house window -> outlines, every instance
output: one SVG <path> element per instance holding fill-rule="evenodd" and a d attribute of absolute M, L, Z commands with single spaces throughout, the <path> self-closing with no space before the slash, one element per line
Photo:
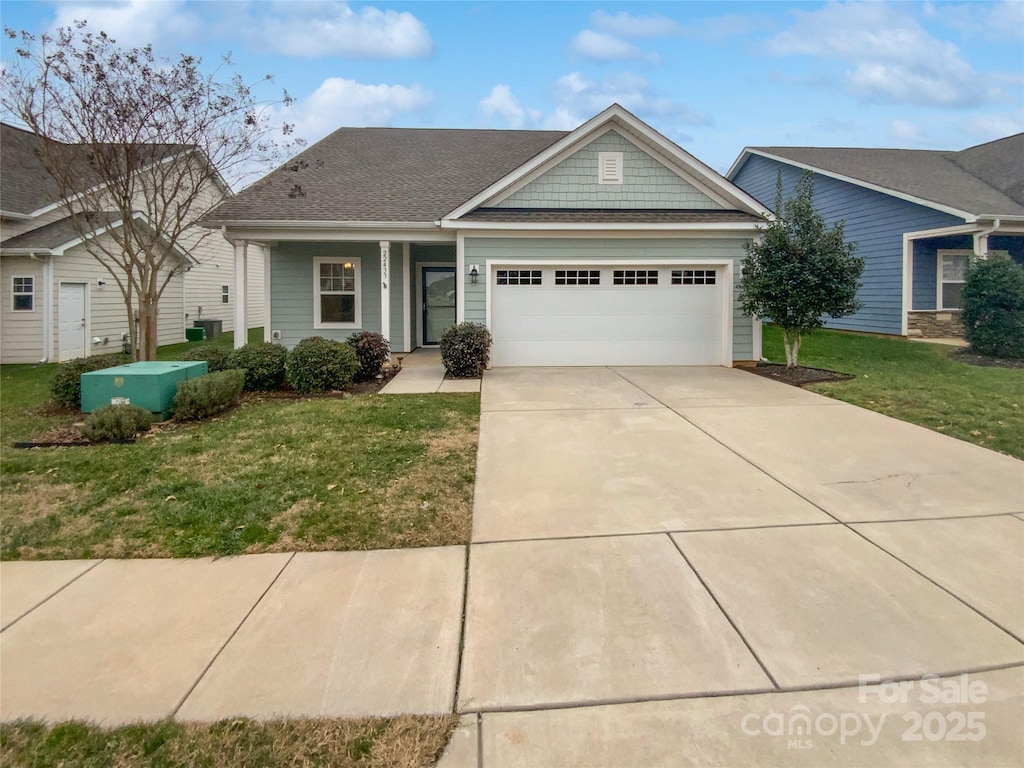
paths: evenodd
<path fill-rule="evenodd" d="M 658 270 L 614 270 L 613 275 L 613 285 L 658 285 Z"/>
<path fill-rule="evenodd" d="M 227 304 L 230 302 L 229 285 L 222 285 L 221 290 L 221 304 Z"/>
<path fill-rule="evenodd" d="M 555 285 L 600 285 L 600 270 L 555 270 Z"/>
<path fill-rule="evenodd" d="M 314 258 L 314 328 L 357 328 L 361 326 L 360 299 L 359 259 Z"/>
<path fill-rule="evenodd" d="M 685 269 L 683 270 L 673 270 L 671 276 L 671 283 L 674 285 L 716 285 L 716 270 Z"/>
<path fill-rule="evenodd" d="M 623 184 L 623 152 L 598 152 L 598 184 Z"/>
<path fill-rule="evenodd" d="M 967 269 L 969 265 L 972 251 L 939 251 L 939 276 L 938 309 L 961 309 L 961 304 L 960 300 Z"/>
<path fill-rule="evenodd" d="M 12 308 L 16 311 L 32 311 L 34 308 L 34 277 L 12 277 Z"/>
<path fill-rule="evenodd" d="M 542 285 L 542 275 L 541 270 L 497 270 L 496 275 L 496 279 L 497 285 Z"/>

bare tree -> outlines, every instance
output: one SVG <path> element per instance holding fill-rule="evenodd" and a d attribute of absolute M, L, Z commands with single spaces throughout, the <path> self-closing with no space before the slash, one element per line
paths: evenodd
<path fill-rule="evenodd" d="M 184 54 L 173 60 L 155 56 L 151 46 L 124 49 L 105 33 L 88 32 L 83 21 L 47 36 L 4 28 L 5 35 L 16 43 L 15 62 L 0 74 L 0 107 L 37 134 L 39 159 L 54 182 L 57 201 L 64 206 L 75 234 L 117 283 L 125 302 L 134 360 L 154 359 L 157 343 L 157 310 L 160 299 L 172 279 L 184 268 L 183 254 L 216 233 L 195 226 L 230 192 L 225 177 L 240 185 L 301 141 L 290 138 L 291 126 L 272 124 L 273 105 L 292 103 L 286 92 L 275 103 L 257 102 L 252 85 L 225 71 L 232 66 L 228 55 L 211 72 L 204 72 L 203 59 Z"/>

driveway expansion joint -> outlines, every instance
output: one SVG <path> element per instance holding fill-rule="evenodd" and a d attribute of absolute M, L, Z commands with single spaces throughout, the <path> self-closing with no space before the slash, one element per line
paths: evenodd
<path fill-rule="evenodd" d="M 455 668 L 455 680 L 452 707 L 452 712 L 458 712 L 458 704 L 460 691 L 463 659 L 466 637 L 466 625 L 470 568 L 470 549 L 473 543 L 465 544 L 465 552 L 463 582 L 463 590 L 460 621 L 460 629 L 458 650 Z"/>

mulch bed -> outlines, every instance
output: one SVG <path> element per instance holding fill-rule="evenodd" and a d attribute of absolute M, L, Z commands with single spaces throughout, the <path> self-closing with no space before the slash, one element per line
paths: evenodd
<path fill-rule="evenodd" d="M 783 364 L 766 363 L 762 362 L 753 367 L 742 366 L 738 369 L 798 387 L 810 384 L 837 381 L 844 381 L 856 378 L 851 374 L 843 373 L 829 370 L 798 366 L 794 368 L 788 368 Z"/>
<path fill-rule="evenodd" d="M 1024 369 L 1024 360 L 1019 360 L 1004 358 L 1000 358 L 975 354 L 966 348 L 963 348 L 950 351 L 950 356 L 957 361 L 972 365 L 986 367 L 997 367 L 1015 369 Z"/>

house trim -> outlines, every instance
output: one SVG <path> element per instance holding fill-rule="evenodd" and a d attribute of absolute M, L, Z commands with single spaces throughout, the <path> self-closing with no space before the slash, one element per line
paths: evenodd
<path fill-rule="evenodd" d="M 452 262 L 418 262 L 416 266 L 416 272 L 414 277 L 415 283 L 416 310 L 418 319 L 417 326 L 418 330 L 417 347 L 432 349 L 438 348 L 437 344 L 428 345 L 424 344 L 425 334 L 425 324 L 423 320 L 423 267 L 430 267 L 453 268 Z M 456 322 L 462 322 L 458 315 L 458 306 L 464 301 L 462 297 L 464 292 L 462 284 L 458 280 L 458 269 L 456 269 Z"/>
<path fill-rule="evenodd" d="M 411 244 L 407 241 L 403 243 L 403 323 L 403 350 L 407 352 L 412 350 L 411 328 L 412 306 L 412 302 L 409 293 L 413 290 L 411 282 Z"/>
<path fill-rule="evenodd" d="M 313 329 L 362 329 L 362 304 L 361 300 L 363 275 L 361 267 L 361 257 L 322 256 L 313 258 Z M 355 266 L 354 291 L 354 322 L 325 322 L 321 320 L 320 285 L 320 268 L 321 263 L 351 263 Z"/>
<path fill-rule="evenodd" d="M 37 280 L 35 275 L 12 274 L 10 278 L 10 287 L 11 311 L 20 313 L 35 314 L 37 310 L 36 291 L 37 293 Z M 15 305 L 15 296 L 31 295 L 32 301 L 32 306 L 28 309 L 18 309 Z M 15 291 L 15 280 L 32 280 L 32 288 L 31 293 L 19 292 Z"/>
<path fill-rule="evenodd" d="M 57 331 L 55 335 L 50 337 L 49 342 L 51 349 L 56 341 L 56 357 L 58 362 L 63 362 L 60 358 L 60 334 L 59 327 L 61 286 L 66 285 L 84 285 L 84 306 L 85 316 L 84 339 L 84 348 L 85 356 L 89 356 L 90 346 L 90 341 L 92 337 L 91 328 L 92 315 L 91 308 L 91 298 L 90 281 L 78 279 L 58 280 L 57 285 Z"/>
<path fill-rule="evenodd" d="M 500 225 L 501 231 L 571 231 L 600 232 L 617 231 L 640 232 L 659 231 L 680 232 L 723 231 L 737 233 L 755 233 L 764 222 L 697 222 L 675 223 L 629 223 L 617 222 L 595 223 L 573 222 L 508 222 Z M 495 222 L 471 221 L 446 221 L 441 221 L 441 228 L 446 229 L 471 230 L 497 230 Z"/>

